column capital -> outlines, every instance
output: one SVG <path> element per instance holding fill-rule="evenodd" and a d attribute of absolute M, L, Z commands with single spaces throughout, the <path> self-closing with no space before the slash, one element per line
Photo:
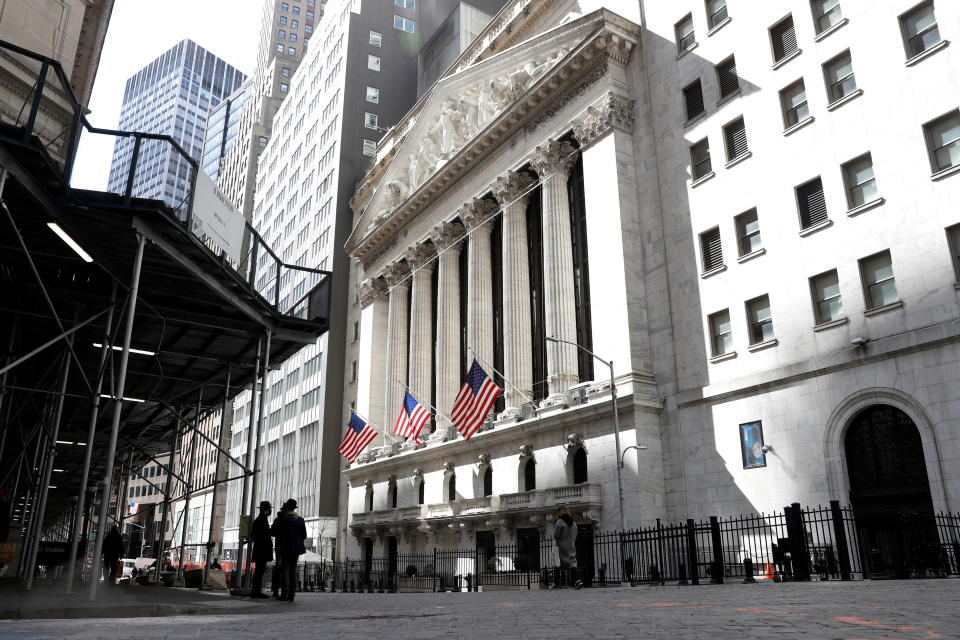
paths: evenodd
<path fill-rule="evenodd" d="M 431 244 L 421 243 L 409 248 L 405 255 L 407 263 L 412 270 L 417 270 L 422 268 L 431 271 L 434 269 L 436 264 L 434 259 L 437 255 L 437 249 Z"/>
<path fill-rule="evenodd" d="M 468 231 L 473 231 L 480 228 L 484 228 L 488 231 L 492 228 L 492 224 L 494 220 L 494 215 L 498 208 L 497 204 L 488 199 L 474 198 L 472 202 L 466 203 L 459 209 L 458 214 L 461 220 Z"/>
<path fill-rule="evenodd" d="M 588 145 L 601 138 L 615 127 L 627 132 L 632 132 L 634 119 L 633 112 L 635 100 L 615 93 L 609 92 L 604 98 L 588 108 L 586 114 L 580 119 L 573 123 L 573 135 L 582 146 Z"/>
<path fill-rule="evenodd" d="M 451 248 L 459 249 L 466 233 L 463 225 L 455 222 L 442 222 L 434 227 L 433 231 L 430 236 L 434 246 L 440 251 L 444 251 Z"/>
<path fill-rule="evenodd" d="M 535 172 L 542 178 L 553 173 L 561 172 L 566 176 L 576 160 L 578 151 L 568 142 L 562 142 L 551 139 L 536 148 L 531 159 L 531 165 Z"/>
<path fill-rule="evenodd" d="M 510 203 L 515 201 L 523 207 L 529 198 L 529 193 L 525 193 L 534 182 L 534 180 L 529 174 L 524 172 L 508 171 L 507 173 L 497 178 L 495 184 L 492 188 L 494 196 L 500 204 L 504 207 Z"/>
<path fill-rule="evenodd" d="M 387 299 L 387 286 L 382 278 L 370 278 L 363 281 L 357 286 L 358 299 L 361 309 L 365 309 L 377 299 Z"/>
<path fill-rule="evenodd" d="M 406 262 L 398 260 L 386 266 L 381 276 L 390 287 L 402 286 L 409 287 L 410 283 L 408 277 L 410 274 L 410 267 Z"/>

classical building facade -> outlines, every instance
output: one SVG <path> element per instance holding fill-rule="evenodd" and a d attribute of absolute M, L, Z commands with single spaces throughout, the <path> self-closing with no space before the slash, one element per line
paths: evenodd
<path fill-rule="evenodd" d="M 386 432 L 392 429 L 405 389 L 437 409 L 424 446 L 381 438 L 346 472 L 347 555 L 525 539 L 551 524 L 556 505 L 570 506 L 581 525 L 611 530 L 685 518 L 776 510 L 794 501 L 810 504 L 837 499 L 857 509 L 956 510 L 960 501 L 958 301 L 958 187 L 960 132 L 958 65 L 948 41 L 960 26 L 960 12 L 945 3 L 768 2 L 514 1 L 506 7 L 379 145 L 374 165 L 363 175 L 354 198 L 354 229 L 345 247 L 354 260 L 350 360 L 347 404 Z M 465 442 L 446 420 L 466 369 L 474 358 L 505 388 L 504 397 L 482 431 Z M 619 406 L 620 450 L 616 450 L 609 368 L 590 353 L 611 361 Z M 617 460 L 622 459 L 622 494 L 617 483 Z"/>

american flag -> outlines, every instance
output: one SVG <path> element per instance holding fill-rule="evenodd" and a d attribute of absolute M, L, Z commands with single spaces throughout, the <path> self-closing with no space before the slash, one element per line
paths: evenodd
<path fill-rule="evenodd" d="M 369 443 L 373 440 L 376 435 L 375 429 L 354 412 L 351 412 L 351 418 L 348 424 L 347 429 L 339 448 L 340 453 L 352 464 L 357 457 Z"/>
<path fill-rule="evenodd" d="M 394 433 L 408 438 L 412 438 L 417 444 L 422 444 L 419 438 L 420 433 L 423 427 L 430 417 L 430 412 L 425 408 L 407 391 L 404 398 L 394 429 Z"/>
<path fill-rule="evenodd" d="M 497 398 L 502 391 L 487 374 L 474 359 L 452 409 L 451 419 L 463 437 L 468 440 L 479 428 L 483 423 Z"/>

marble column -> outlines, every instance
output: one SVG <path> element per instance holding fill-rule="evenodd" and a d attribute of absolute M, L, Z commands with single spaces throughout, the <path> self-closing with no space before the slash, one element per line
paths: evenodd
<path fill-rule="evenodd" d="M 358 364 L 357 411 L 379 428 L 386 423 L 384 412 L 384 393 L 388 327 L 388 300 L 386 283 L 380 278 L 363 280 L 358 287 L 358 301 L 361 308 L 360 319 L 360 340 Z"/>
<path fill-rule="evenodd" d="M 537 148 L 531 161 L 531 166 L 542 179 L 542 225 L 545 335 L 576 343 L 576 315 L 569 199 L 567 187 L 569 172 L 576 159 L 576 150 L 567 142 L 549 140 Z M 567 388 L 579 382 L 577 348 L 570 344 L 547 342 L 548 397 L 543 404 L 547 406 L 564 402 Z"/>
<path fill-rule="evenodd" d="M 491 201 L 477 198 L 462 207 L 459 213 L 461 219 L 469 233 L 468 266 L 467 343 L 483 368 L 492 377 L 491 365 L 494 359 L 493 335 L 494 331 L 491 250 L 491 231 L 495 220 L 496 204 Z M 467 360 L 469 366 L 471 358 L 469 352 Z"/>
<path fill-rule="evenodd" d="M 462 225 L 450 222 L 444 222 L 434 228 L 431 239 L 439 253 L 438 266 L 436 357 L 436 400 L 435 405 L 440 412 L 449 416 L 461 383 L 460 336 L 461 329 L 459 284 L 460 278 L 459 257 L 466 231 Z M 438 429 L 449 427 L 450 423 L 444 416 L 436 415 Z"/>
<path fill-rule="evenodd" d="M 406 256 L 407 263 L 413 271 L 412 280 L 410 326 L 409 372 L 409 387 L 416 399 L 425 406 L 431 402 L 431 384 L 433 372 L 432 357 L 432 297 L 432 274 L 436 266 L 436 252 L 432 244 L 419 244 L 409 250 Z"/>
<path fill-rule="evenodd" d="M 520 415 L 520 406 L 532 397 L 532 356 L 531 331 L 530 282 L 526 211 L 529 196 L 526 192 L 535 180 L 527 173 L 509 172 L 498 178 L 492 192 L 503 209 L 502 231 L 503 315 L 504 363 L 503 375 L 506 381 L 504 392 L 505 410 L 498 418 L 514 418 Z"/>
<path fill-rule="evenodd" d="M 408 308 L 410 289 L 410 269 L 406 262 L 399 261 L 387 266 L 383 276 L 389 287 L 388 328 L 386 370 L 384 388 L 384 402 L 385 420 L 381 428 L 390 433 L 399 411 L 405 390 L 398 382 L 407 383 L 408 349 Z"/>

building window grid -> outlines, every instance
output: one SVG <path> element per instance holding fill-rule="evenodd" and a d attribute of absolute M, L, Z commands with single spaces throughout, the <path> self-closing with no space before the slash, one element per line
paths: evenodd
<path fill-rule="evenodd" d="M 703 273 L 708 273 L 724 266 L 723 261 L 722 245 L 719 227 L 715 227 L 700 234 L 700 241 Z"/>
<path fill-rule="evenodd" d="M 829 103 L 836 102 L 855 92 L 857 87 L 850 51 L 848 50 L 823 65 L 824 75 L 826 81 Z"/>
<path fill-rule="evenodd" d="M 895 303 L 898 299 L 890 252 L 884 251 L 859 260 L 861 276 L 867 310 L 873 309 Z"/>
<path fill-rule="evenodd" d="M 791 14 L 769 29 L 773 54 L 774 62 L 778 63 L 799 51 L 793 19 Z"/>
<path fill-rule="evenodd" d="M 821 177 L 818 177 L 795 188 L 799 214 L 801 230 L 805 230 L 829 221 Z"/>
<path fill-rule="evenodd" d="M 693 180 L 698 180 L 706 176 L 712 172 L 712 166 L 709 147 L 709 140 L 705 138 L 690 147 L 691 168 L 691 172 Z"/>
<path fill-rule="evenodd" d="M 748 301 L 745 303 L 748 321 L 750 329 L 750 346 L 760 344 L 774 339 L 774 335 L 770 303 L 768 295 L 763 295 Z"/>
<path fill-rule="evenodd" d="M 919 55 L 939 44 L 941 40 L 934 10 L 934 5 L 932 1 L 923 3 L 905 14 L 900 19 L 908 59 Z"/>
<path fill-rule="evenodd" d="M 718 357 L 732 352 L 733 346 L 732 323 L 731 325 L 729 310 L 725 310 L 709 315 L 709 321 L 711 341 L 711 353 L 713 357 Z"/>
<path fill-rule="evenodd" d="M 717 65 L 716 70 L 720 98 L 722 99 L 740 92 L 740 87 L 735 58 L 734 55 L 730 57 Z"/>
<path fill-rule="evenodd" d="M 740 117 L 723 127 L 723 135 L 724 137 L 727 161 L 731 162 L 747 155 L 749 150 L 744 118 Z"/>
<path fill-rule="evenodd" d="M 758 218 L 758 214 L 756 209 L 752 209 L 739 215 L 735 219 L 735 225 L 737 232 L 739 257 L 742 257 L 753 253 L 762 249 L 762 243 Z"/>
<path fill-rule="evenodd" d="M 692 14 L 688 14 L 675 25 L 675 33 L 677 45 L 677 51 L 678 55 L 682 54 L 692 49 L 696 44 L 695 34 L 692 16 Z"/>
<path fill-rule="evenodd" d="M 960 284 L 960 224 L 955 224 L 945 229 L 952 263 L 954 268 L 955 281 Z"/>
<path fill-rule="evenodd" d="M 378 32 L 374 31 L 369 31 L 369 44 L 373 46 L 380 47 L 382 46 L 382 34 Z"/>
<path fill-rule="evenodd" d="M 370 54 L 368 56 L 368 69 L 370 70 L 379 72 L 381 69 L 381 57 Z"/>
<path fill-rule="evenodd" d="M 780 94 L 785 129 L 795 126 L 809 117 L 809 108 L 805 91 L 805 85 L 803 79 L 801 79 L 782 90 Z"/>
<path fill-rule="evenodd" d="M 931 160 L 932 168 L 935 173 L 960 166 L 960 108 L 927 124 L 924 128 Z"/>
<path fill-rule="evenodd" d="M 852 209 L 871 202 L 877 199 L 878 192 L 871 154 L 867 153 L 846 163 L 842 166 L 847 195 L 848 207 Z"/>
<path fill-rule="evenodd" d="M 395 29 L 401 30 L 413 34 L 415 31 L 415 21 L 401 16 L 394 15 L 393 25 Z"/>
<path fill-rule="evenodd" d="M 684 102 L 687 122 L 689 122 L 705 112 L 705 107 L 701 80 L 698 79 L 685 87 L 683 91 Z"/>
<path fill-rule="evenodd" d="M 378 125 L 378 115 L 374 113 L 365 112 L 364 117 L 364 127 L 375 130 L 379 128 Z"/>
<path fill-rule="evenodd" d="M 823 33 L 838 24 L 843 20 L 842 10 L 840 4 L 840 0 L 812 0 L 812 8 L 816 31 L 817 34 Z"/>
<path fill-rule="evenodd" d="M 811 293 L 814 305 L 815 321 L 819 325 L 841 319 L 843 315 L 842 301 L 837 270 L 835 269 L 810 278 Z"/>
<path fill-rule="evenodd" d="M 395 7 L 396 6 L 411 10 L 415 10 L 415 0 L 394 0 Z"/>
<path fill-rule="evenodd" d="M 706 0 L 706 5 L 708 26 L 711 30 L 715 28 L 728 18 L 728 10 L 726 0 Z"/>

